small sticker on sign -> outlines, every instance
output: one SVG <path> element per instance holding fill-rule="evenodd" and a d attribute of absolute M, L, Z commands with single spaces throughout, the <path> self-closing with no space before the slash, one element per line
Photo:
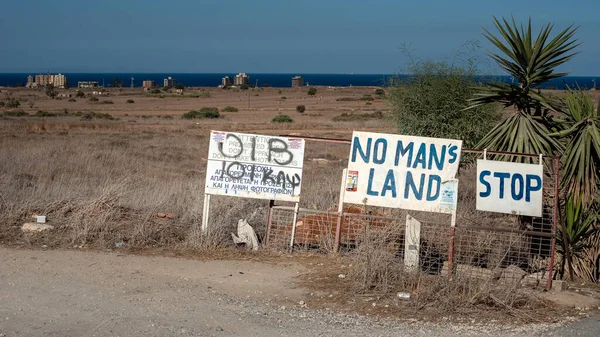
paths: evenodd
<path fill-rule="evenodd" d="M 346 191 L 355 192 L 357 191 L 358 179 L 358 171 L 349 171 L 347 175 L 346 184 Z"/>
<path fill-rule="evenodd" d="M 290 139 L 288 143 L 289 148 L 292 149 L 300 149 L 302 146 L 302 139 Z"/>
<path fill-rule="evenodd" d="M 458 180 L 449 180 L 442 183 L 440 194 L 439 204 L 440 210 L 445 211 L 452 211 L 456 210 L 457 198 Z"/>
<path fill-rule="evenodd" d="M 226 132 L 213 132 L 212 135 L 214 141 L 220 143 L 224 142 L 226 138 Z"/>

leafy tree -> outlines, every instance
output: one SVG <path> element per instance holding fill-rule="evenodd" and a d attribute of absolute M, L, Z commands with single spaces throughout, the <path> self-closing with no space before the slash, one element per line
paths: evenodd
<path fill-rule="evenodd" d="M 185 87 L 182 83 L 178 83 L 176 87 L 176 89 L 178 89 L 183 90 Z"/>
<path fill-rule="evenodd" d="M 307 94 L 311 96 L 312 96 L 316 95 L 317 91 L 318 90 L 314 87 L 310 87 L 312 88 L 309 88 Z"/>
<path fill-rule="evenodd" d="M 114 76 L 116 77 L 113 80 L 112 87 L 116 88 L 120 86 L 120 84 L 118 76 Z"/>
<path fill-rule="evenodd" d="M 52 84 L 47 84 L 45 87 L 45 94 L 50 97 L 53 98 L 55 98 L 57 95 L 56 91 L 54 89 L 54 85 Z"/>
<path fill-rule="evenodd" d="M 466 148 L 471 148 L 501 119 L 497 108 L 493 106 L 481 106 L 465 111 L 468 106 L 468 100 L 474 95 L 477 84 L 475 78 L 478 74 L 478 60 L 475 52 L 478 47 L 477 43 L 467 42 L 456 54 L 453 60 L 442 60 L 438 61 L 429 59 L 419 60 L 413 58 L 411 53 L 405 46 L 404 51 L 410 59 L 407 70 L 411 75 L 407 78 L 399 79 L 394 79 L 388 92 L 388 101 L 391 106 L 393 117 L 397 120 L 398 132 L 402 134 L 420 136 L 445 138 L 462 139 Z M 369 95 L 366 99 L 373 99 Z"/>
<path fill-rule="evenodd" d="M 500 103 L 507 107 L 513 107 L 515 113 L 500 123 L 484 137 L 478 145 L 479 148 L 485 148 L 501 151 L 551 155 L 561 151 L 563 147 L 557 140 L 549 136 L 552 126 L 552 120 L 549 113 L 560 109 L 557 101 L 533 89 L 543 83 L 567 75 L 562 72 L 555 72 L 555 68 L 574 57 L 573 49 L 578 46 L 573 38 L 577 28 L 569 26 L 550 40 L 550 34 L 554 25 L 548 24 L 541 30 L 535 40 L 532 38 L 531 19 L 526 28 L 522 24 L 519 28 L 514 20 L 510 24 L 504 17 L 501 22 L 494 17 L 494 24 L 501 37 L 496 37 L 486 29 L 484 35 L 501 53 L 490 53 L 491 58 L 504 70 L 517 81 L 517 83 L 489 82 L 480 88 L 471 102 L 471 107 L 478 107 L 491 103 Z M 535 159 L 522 157 L 514 157 L 510 160 L 529 162 Z"/>

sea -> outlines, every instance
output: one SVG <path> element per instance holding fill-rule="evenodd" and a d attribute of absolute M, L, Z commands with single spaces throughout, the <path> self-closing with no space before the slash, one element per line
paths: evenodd
<path fill-rule="evenodd" d="M 170 76 L 175 79 L 175 83 L 180 83 L 187 87 L 216 87 L 221 84 L 222 77 L 228 76 L 233 80 L 235 73 L 64 73 L 70 86 L 76 88 L 78 81 L 98 81 L 100 86 L 111 87 L 115 78 L 126 87 L 130 87 L 132 83 L 136 87 L 141 87 L 144 80 L 154 80 L 157 85 L 162 85 L 164 79 Z M 248 73 L 251 85 L 257 85 L 261 87 L 291 87 L 291 79 L 295 76 L 304 77 L 305 85 L 346 87 L 353 86 L 384 86 L 390 83 L 390 79 L 407 78 L 409 75 L 387 74 L 307 74 L 295 73 L 291 74 L 277 73 Z M 596 87 L 596 77 L 568 76 L 550 81 L 541 85 L 542 88 L 563 89 L 567 87 L 589 89 Z M 27 75 L 33 75 L 37 73 L 0 73 L 0 86 L 15 86 L 27 83 Z M 494 80 L 509 82 L 514 80 L 509 76 L 493 76 Z"/>

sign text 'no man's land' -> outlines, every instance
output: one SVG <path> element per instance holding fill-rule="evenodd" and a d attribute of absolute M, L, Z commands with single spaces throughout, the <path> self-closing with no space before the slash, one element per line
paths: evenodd
<path fill-rule="evenodd" d="M 210 194 L 298 202 L 301 188 L 303 161 L 305 144 L 303 139 L 226 132 L 212 131 L 210 141 L 207 168 L 205 193 Z"/>
<path fill-rule="evenodd" d="M 457 182 L 455 178 L 459 166 L 462 142 L 457 140 L 360 132 L 354 131 L 349 159 L 344 202 L 431 212 L 450 212 L 456 205 Z"/>
<path fill-rule="evenodd" d="M 476 206 L 477 210 L 541 217 L 542 213 L 543 189 L 543 165 L 527 164 L 486 160 L 477 160 L 477 193 Z"/>

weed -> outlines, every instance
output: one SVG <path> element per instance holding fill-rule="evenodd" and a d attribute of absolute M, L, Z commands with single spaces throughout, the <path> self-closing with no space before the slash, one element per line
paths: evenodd
<path fill-rule="evenodd" d="M 96 97 L 92 97 L 88 100 L 91 102 L 97 102 L 100 100 Z"/>
<path fill-rule="evenodd" d="M 221 112 L 236 112 L 240 111 L 236 108 L 232 106 L 227 106 L 223 108 L 222 107 Z"/>
<path fill-rule="evenodd" d="M 57 116 L 56 113 L 47 112 L 47 111 L 38 110 L 33 116 L 34 117 L 55 117 Z"/>
<path fill-rule="evenodd" d="M 69 102 L 76 102 L 76 99 L 72 98 L 67 101 Z"/>
<path fill-rule="evenodd" d="M 311 87 L 307 92 L 308 95 L 312 96 L 316 95 L 317 91 L 318 90 L 314 87 Z"/>
<path fill-rule="evenodd" d="M 114 102 L 110 100 L 106 100 L 102 101 L 102 104 L 114 104 Z"/>
<path fill-rule="evenodd" d="M 336 101 L 357 101 L 357 99 L 356 98 L 348 97 L 340 97 L 342 98 L 337 98 Z"/>
<path fill-rule="evenodd" d="M 22 110 L 8 110 L 10 111 L 5 111 L 4 114 L 6 116 L 12 117 L 16 117 L 29 116 L 29 114 Z"/>
<path fill-rule="evenodd" d="M 300 113 L 304 113 L 306 110 L 305 106 L 303 105 L 297 105 L 296 107 L 296 111 Z"/>
<path fill-rule="evenodd" d="M 290 116 L 286 115 L 279 115 L 272 119 L 272 122 L 277 123 L 292 123 L 293 121 L 293 120 Z"/>
<path fill-rule="evenodd" d="M 127 102 L 128 104 L 132 104 L 136 102 L 132 99 L 128 99 Z"/>
<path fill-rule="evenodd" d="M 350 113 L 351 114 L 345 113 L 340 114 L 342 115 L 336 116 L 332 119 L 332 120 L 336 122 L 345 121 L 362 121 L 374 119 L 383 119 L 384 117 L 383 113 L 380 111 L 375 111 L 377 112 L 369 113 L 356 114 Z"/>
<path fill-rule="evenodd" d="M 217 118 L 221 117 L 218 108 L 210 107 L 204 107 L 199 110 L 193 110 L 186 113 L 181 117 L 184 119 L 194 119 L 213 118 Z"/>

